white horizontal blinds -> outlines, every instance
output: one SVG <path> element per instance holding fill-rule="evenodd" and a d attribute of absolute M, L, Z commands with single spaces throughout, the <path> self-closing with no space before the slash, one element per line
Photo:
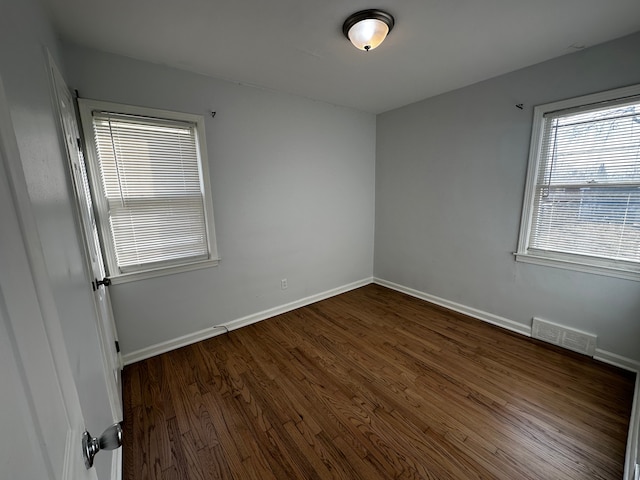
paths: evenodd
<path fill-rule="evenodd" d="M 569 253 L 622 262 L 640 262 L 640 98 L 624 102 L 618 101 L 584 110 L 585 109 L 555 112 L 545 115 L 539 171 L 536 183 L 533 218 L 529 244 L 529 251 Z"/>
<path fill-rule="evenodd" d="M 103 112 L 93 112 L 93 126 L 104 195 L 107 200 L 111 233 L 118 267 L 123 273 L 179 262 L 183 263 L 185 259 L 199 260 L 208 258 L 208 246 L 195 125 L 152 118 L 120 115 Z"/>

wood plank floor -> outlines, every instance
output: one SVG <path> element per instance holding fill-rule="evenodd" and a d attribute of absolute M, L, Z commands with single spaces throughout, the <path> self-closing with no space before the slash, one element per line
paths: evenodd
<path fill-rule="evenodd" d="M 127 367 L 124 371 L 124 479 L 367 479 L 621 479 L 635 375 L 477 321 L 374 284 L 238 330 Z"/>

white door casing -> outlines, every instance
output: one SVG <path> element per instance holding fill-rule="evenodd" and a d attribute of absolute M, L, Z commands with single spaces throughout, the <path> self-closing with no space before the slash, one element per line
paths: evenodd
<path fill-rule="evenodd" d="M 93 280 L 94 300 L 101 351 L 110 403 L 114 421 L 122 421 L 122 399 L 121 376 L 122 363 L 120 354 L 116 347 L 117 335 L 109 294 L 107 287 L 98 285 L 96 281 L 105 278 L 105 272 L 99 236 L 95 218 L 87 171 L 83 153 L 73 97 L 63 78 L 50 55 L 48 55 L 50 72 L 62 133 L 77 206 L 85 254 L 87 272 Z"/>
<path fill-rule="evenodd" d="M 0 438 L 0 454 L 2 473 L 10 478 L 42 478 L 48 480 L 97 480 L 95 469 L 85 469 L 80 447 L 84 421 L 76 387 L 70 367 L 59 318 L 50 285 L 36 223 L 30 201 L 19 152 L 2 82 L 0 77 L 0 226 L 0 340 L 0 378 L 10 383 L 2 388 L 0 414 L 3 421 L 3 434 Z"/>

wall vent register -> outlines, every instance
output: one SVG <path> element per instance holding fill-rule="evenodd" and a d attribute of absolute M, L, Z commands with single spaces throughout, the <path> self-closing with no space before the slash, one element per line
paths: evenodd
<path fill-rule="evenodd" d="M 532 325 L 532 337 L 574 351 L 590 356 L 595 355 L 597 337 L 592 334 L 573 329 L 534 317 Z"/>

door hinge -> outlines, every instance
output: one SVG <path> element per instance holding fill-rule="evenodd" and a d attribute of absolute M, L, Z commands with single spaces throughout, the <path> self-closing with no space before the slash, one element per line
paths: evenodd
<path fill-rule="evenodd" d="M 111 285 L 111 279 L 107 277 L 105 277 L 101 280 L 95 279 L 96 288 L 100 286 L 104 286 L 107 287 Z"/>
<path fill-rule="evenodd" d="M 90 283 L 92 283 L 92 284 L 93 291 L 97 291 L 98 287 L 103 286 L 107 287 L 111 285 L 111 279 L 107 277 L 105 277 L 101 280 L 96 279 Z"/>
<path fill-rule="evenodd" d="M 120 348 L 119 343 L 116 339 L 115 344 L 116 352 L 119 353 L 120 353 Z"/>

